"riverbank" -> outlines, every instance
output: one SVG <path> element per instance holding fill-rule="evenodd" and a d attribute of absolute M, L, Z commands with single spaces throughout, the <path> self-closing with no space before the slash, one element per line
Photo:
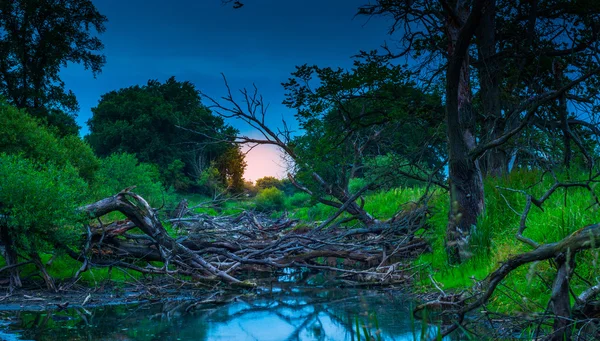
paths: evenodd
<path fill-rule="evenodd" d="M 512 255 L 530 251 L 531 247 L 518 241 L 514 235 L 519 223 L 519 210 L 526 203 L 521 189 L 526 188 L 533 196 L 541 196 L 552 181 L 539 181 L 539 173 L 514 174 L 505 179 L 486 179 L 486 212 L 471 235 L 472 257 L 461 265 L 449 266 L 445 253 L 444 240 L 447 217 L 448 198 L 444 192 L 436 192 L 426 204 L 426 220 L 420 221 L 416 229 L 404 230 L 396 237 L 430 243 L 429 247 L 400 256 L 401 263 L 383 264 L 382 258 L 394 253 L 395 248 L 381 249 L 380 231 L 362 231 L 363 236 L 348 235 L 356 226 L 341 223 L 335 231 L 317 238 L 308 233 L 322 221 L 315 218 L 331 216 L 330 208 L 319 204 L 308 207 L 287 207 L 285 212 L 245 214 L 240 210 L 251 208 L 251 201 L 243 201 L 239 212 L 233 212 L 236 202 L 230 202 L 223 208 L 233 216 L 213 218 L 203 207 L 193 209 L 196 216 L 182 220 L 185 224 L 176 225 L 177 220 L 165 223 L 165 228 L 172 239 L 191 245 L 198 241 L 211 240 L 203 246 L 208 248 L 212 262 L 226 268 L 235 266 L 242 280 L 253 280 L 247 273 L 252 269 L 262 269 L 267 275 L 285 264 L 314 273 L 336 271 L 339 278 L 326 284 L 346 288 L 359 287 L 364 290 L 373 284 L 406 288 L 416 297 L 430 303 L 443 301 L 455 308 L 468 303 L 470 297 L 481 295 L 485 277 Z M 63 289 L 57 294 L 35 290 L 18 290 L 12 296 L 0 297 L 9 309 L 60 309 L 67 304 L 79 307 L 113 301 L 121 304 L 183 299 L 201 300 L 230 286 L 215 281 L 204 283 L 182 275 L 185 280 L 168 284 L 174 287 L 181 284 L 202 283 L 199 290 L 191 294 L 176 289 L 170 294 L 153 292 L 144 285 L 164 275 L 150 275 L 117 268 L 93 268 L 82 274 L 74 293 L 63 287 L 80 266 L 79 262 L 64 256 L 43 258 L 49 272 Z M 551 295 L 556 269 L 552 261 L 534 263 L 517 269 L 502 281 L 501 285 L 481 309 L 468 317 L 474 321 L 506 325 L 505 329 L 527 336 L 542 334 L 549 330 L 549 324 L 539 322 L 553 318 L 544 314 Z M 577 227 L 600 219 L 598 211 L 590 208 L 586 190 L 570 189 L 568 198 L 559 196 L 546 201 L 544 211 L 533 209 L 525 236 L 545 244 L 558 240 L 577 232 Z M 365 200 L 378 219 L 390 219 L 385 215 L 404 207 L 408 212 L 420 207 L 414 203 L 424 193 L 420 188 L 396 189 L 366 194 Z M 577 272 L 570 282 L 574 295 L 579 294 L 595 281 L 597 251 L 583 251 L 577 255 Z M 272 254 L 279 258 L 264 257 L 243 259 L 241 255 L 248 255 L 281 245 L 283 240 L 290 242 Z M 301 264 L 291 262 L 283 250 L 297 250 L 301 245 L 306 251 L 293 253 L 298 259 L 311 260 Z M 31 264 L 23 267 L 24 278 L 35 276 L 36 270 Z M 303 287 L 307 284 L 306 279 L 289 277 L 285 280 Z M 240 236 L 241 244 L 225 244 L 234 234 Z M 191 238 L 190 232 L 198 232 L 211 237 Z M 234 261 L 255 264 L 250 267 L 236 266 Z M 211 249 L 211 242 L 227 251 Z M 362 263 L 362 269 L 344 259 Z M 225 229 L 217 234 L 214 230 L 226 225 Z M 258 235 L 265 243 L 257 245 Z M 319 252 L 313 253 L 314 246 L 321 248 Z M 347 252 L 354 247 L 360 253 Z M 237 288 L 238 292 L 254 290 Z M 323 245 L 339 248 L 323 249 Z M 229 226 L 232 221 L 242 225 Z M 229 259 L 224 264 L 221 255 Z M 239 246 L 248 245 L 251 251 Z M 322 282 L 311 285 L 323 286 Z M 133 290 L 137 285 L 143 289 Z M 349 238 L 342 242 L 338 238 Z"/>

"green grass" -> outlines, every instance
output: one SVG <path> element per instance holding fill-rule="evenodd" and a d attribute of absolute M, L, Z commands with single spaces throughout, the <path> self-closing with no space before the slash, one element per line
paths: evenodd
<path fill-rule="evenodd" d="M 500 263 L 514 255 L 532 250 L 530 246 L 516 240 L 520 217 L 525 205 L 525 196 L 521 193 L 509 191 L 501 187 L 524 190 L 538 198 L 555 182 L 548 176 L 541 180 L 541 174 L 536 172 L 515 172 L 502 179 L 489 179 L 485 180 L 486 210 L 479 221 L 476 232 L 472 237 L 471 245 L 479 244 L 470 260 L 458 266 L 449 266 L 443 244 L 447 220 L 448 196 L 440 196 L 439 201 L 432 203 L 440 211 L 429 221 L 433 227 L 432 244 L 433 252 L 423 255 L 416 260 L 415 264 L 428 264 L 428 268 L 421 274 L 418 286 L 430 291 L 432 287 L 430 273 L 444 290 L 459 290 L 469 288 L 475 283 L 474 279 L 481 280 L 498 267 Z M 585 189 L 571 189 L 566 190 L 560 189 L 543 205 L 544 211 L 533 206 L 529 215 L 524 235 L 542 244 L 556 242 L 584 227 L 599 221 L 600 215 L 598 208 L 590 208 L 592 198 Z M 538 311 L 546 305 L 550 296 L 550 289 L 555 273 L 550 263 L 546 261 L 519 268 L 506 278 L 491 302 L 491 306 L 502 312 L 531 311 Z M 587 251 L 579 254 L 577 258 L 577 273 L 586 280 L 594 281 L 594 275 L 598 269 L 595 262 L 597 251 Z M 587 286 L 578 278 L 574 278 L 571 283 L 575 294 L 580 292 Z M 519 294 L 525 295 L 526 299 L 520 299 Z"/>
<path fill-rule="evenodd" d="M 525 204 L 525 196 L 521 193 L 504 189 L 509 188 L 525 191 L 538 198 L 555 182 L 549 175 L 543 178 L 541 173 L 520 171 L 501 179 L 493 178 L 485 180 L 486 209 L 471 237 L 472 257 L 462 265 L 452 266 L 448 264 L 444 243 L 448 218 L 449 199 L 447 193 L 437 191 L 429 202 L 432 214 L 428 222 L 430 227 L 424 236 L 430 240 L 433 252 L 422 255 L 412 262 L 420 269 L 415 288 L 425 291 L 436 291 L 432 279 L 445 291 L 458 291 L 470 288 L 479 280 L 483 279 L 511 256 L 532 250 L 530 246 L 516 240 L 520 216 Z M 534 206 L 531 210 L 524 235 L 542 244 L 555 242 L 575 232 L 583 227 L 600 221 L 600 209 L 592 204 L 592 197 L 585 189 L 572 188 L 567 190 L 560 189 L 543 205 L 544 211 Z M 519 268 L 506 278 L 492 299 L 488 308 L 511 313 L 543 310 L 547 304 L 555 271 L 550 262 L 546 261 Z M 381 220 L 390 218 L 407 203 L 414 202 L 424 193 L 422 188 L 409 187 L 366 193 L 365 198 L 365 210 Z M 274 218 L 281 217 L 286 210 L 289 218 L 301 220 L 298 227 L 304 229 L 314 227 L 316 223 L 328 219 L 337 209 L 311 201 L 307 195 L 298 193 L 292 196 L 285 196 L 285 210 L 266 212 Z M 578 277 L 571 279 L 572 289 L 576 295 L 588 286 L 583 280 L 594 282 L 598 271 L 599 250 L 591 250 L 579 253 L 576 260 Z M 107 268 L 90 270 L 83 274 L 80 283 L 94 285 L 108 279 L 123 283 L 142 277 L 133 273 L 129 275 L 114 268 L 109 276 Z M 255 210 L 255 202 L 251 199 L 223 202 L 214 207 L 197 208 L 194 212 L 214 215 L 236 215 L 245 210 Z M 51 275 L 59 279 L 71 278 L 79 267 L 79 263 L 65 256 L 57 257 L 48 269 Z M 196 195 L 186 195 L 190 207 L 211 200 L 207 197 Z M 170 236 L 177 237 L 177 232 L 168 223 L 165 227 Z M 37 271 L 30 265 L 23 270 L 24 277 Z M 102 220 L 123 219 L 122 215 L 114 213 Z M 354 223 L 345 226 L 351 229 Z M 342 214 L 340 220 L 348 215 Z"/>
<path fill-rule="evenodd" d="M 539 172 L 516 171 L 503 178 L 491 178 L 485 180 L 486 208 L 471 236 L 472 258 L 459 266 L 449 266 L 444 243 L 448 218 L 449 199 L 447 193 L 436 193 L 429 202 L 433 214 L 429 220 L 430 230 L 426 235 L 431 244 L 433 252 L 424 254 L 412 262 L 421 268 L 415 288 L 424 291 L 436 291 L 431 278 L 442 288 L 449 292 L 469 289 L 478 281 L 483 279 L 511 256 L 533 249 L 515 238 L 526 199 L 522 193 L 511 191 L 503 188 L 523 190 L 539 199 L 553 184 L 555 179 L 548 175 L 544 176 Z M 543 205 L 544 212 L 535 206 L 531 209 L 524 235 L 542 244 L 556 242 L 586 226 L 600 221 L 600 209 L 595 206 L 588 191 L 583 188 L 558 189 Z M 556 272 L 548 260 L 519 268 L 506 278 L 491 300 L 489 308 L 508 313 L 544 310 L 550 296 L 552 283 Z M 417 201 L 423 193 L 423 188 L 398 188 L 387 191 L 370 192 L 365 195 L 365 210 L 378 219 L 388 219 L 407 203 Z M 584 280 L 595 283 L 595 277 L 598 272 L 599 250 L 578 253 L 576 271 L 582 279 L 575 277 L 570 281 L 576 295 L 588 287 Z M 314 222 L 326 219 L 337 210 L 321 203 L 307 207 L 288 206 L 291 218 L 300 219 L 303 227 L 314 226 Z M 567 180 L 565 174 L 557 174 L 561 180 Z M 347 217 L 344 213 L 339 219 Z"/>

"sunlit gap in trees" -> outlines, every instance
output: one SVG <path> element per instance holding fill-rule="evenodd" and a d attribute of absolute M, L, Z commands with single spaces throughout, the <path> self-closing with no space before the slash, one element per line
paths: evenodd
<path fill-rule="evenodd" d="M 287 165 L 283 159 L 283 152 L 278 147 L 270 145 L 260 145 L 251 149 L 251 146 L 247 145 L 243 145 L 242 150 L 246 155 L 247 166 L 244 173 L 244 179 L 253 182 L 260 178 L 267 176 L 272 176 L 278 178 L 282 178 L 286 176 Z"/>

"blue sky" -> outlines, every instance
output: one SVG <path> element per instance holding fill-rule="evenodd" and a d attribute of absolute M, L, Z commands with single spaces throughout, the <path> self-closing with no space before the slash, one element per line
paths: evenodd
<path fill-rule="evenodd" d="M 281 104 L 284 93 L 281 83 L 287 80 L 294 67 L 305 63 L 326 66 L 351 67 L 351 57 L 359 51 L 379 48 L 387 38 L 389 22 L 381 18 L 354 17 L 357 8 L 368 0 L 246 0 L 243 8 L 235 10 L 229 5 L 223 5 L 220 0 L 145 0 L 95 0 L 94 3 L 101 13 L 107 16 L 106 32 L 100 36 L 105 46 L 106 65 L 96 79 L 79 65 L 71 65 L 63 70 L 61 74 L 67 88 L 73 90 L 81 106 L 77 121 L 84 136 L 88 131 L 86 123 L 102 94 L 113 90 L 138 84 L 144 84 L 150 79 L 165 80 L 171 76 L 192 82 L 202 91 L 214 97 L 223 95 L 225 90 L 220 73 L 225 74 L 233 88 L 248 87 L 255 83 L 270 106 L 268 122 L 272 125 L 278 125 L 283 117 L 293 125 L 293 112 Z M 246 134 L 253 134 L 249 128 L 236 122 L 229 122 Z"/>

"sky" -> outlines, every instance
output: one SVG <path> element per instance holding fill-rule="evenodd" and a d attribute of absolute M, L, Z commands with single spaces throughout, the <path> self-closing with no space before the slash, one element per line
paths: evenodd
<path fill-rule="evenodd" d="M 108 60 L 101 73 L 96 77 L 79 65 L 70 65 L 62 70 L 61 76 L 67 88 L 74 92 L 79 102 L 80 110 L 77 120 L 83 136 L 89 132 L 86 122 L 91 117 L 91 108 L 96 106 L 102 94 L 125 87 L 144 84 L 150 79 L 164 81 L 172 76 L 181 81 L 191 81 L 201 91 L 213 97 L 225 95 L 225 89 L 221 74 L 225 75 L 233 89 L 256 86 L 270 106 L 266 122 L 276 129 L 284 118 L 290 127 L 295 127 L 294 112 L 283 105 L 284 93 L 281 83 L 287 80 L 297 65 L 308 64 L 348 68 L 352 65 L 351 57 L 361 50 L 371 50 L 380 47 L 388 37 L 389 21 L 382 18 L 354 17 L 357 8 L 369 0 L 245 0 L 242 9 L 233 9 L 231 5 L 223 5 L 220 0 L 92 0 L 99 11 L 107 17 L 106 32 L 99 36 L 105 46 L 103 53 Z M 266 175 L 284 177 L 285 170 L 278 151 L 274 147 L 262 146 L 250 151 L 246 158 L 248 165 L 244 178 L 253 181 Z M 256 132 L 240 122 L 227 121 L 245 135 L 256 136 Z"/>

